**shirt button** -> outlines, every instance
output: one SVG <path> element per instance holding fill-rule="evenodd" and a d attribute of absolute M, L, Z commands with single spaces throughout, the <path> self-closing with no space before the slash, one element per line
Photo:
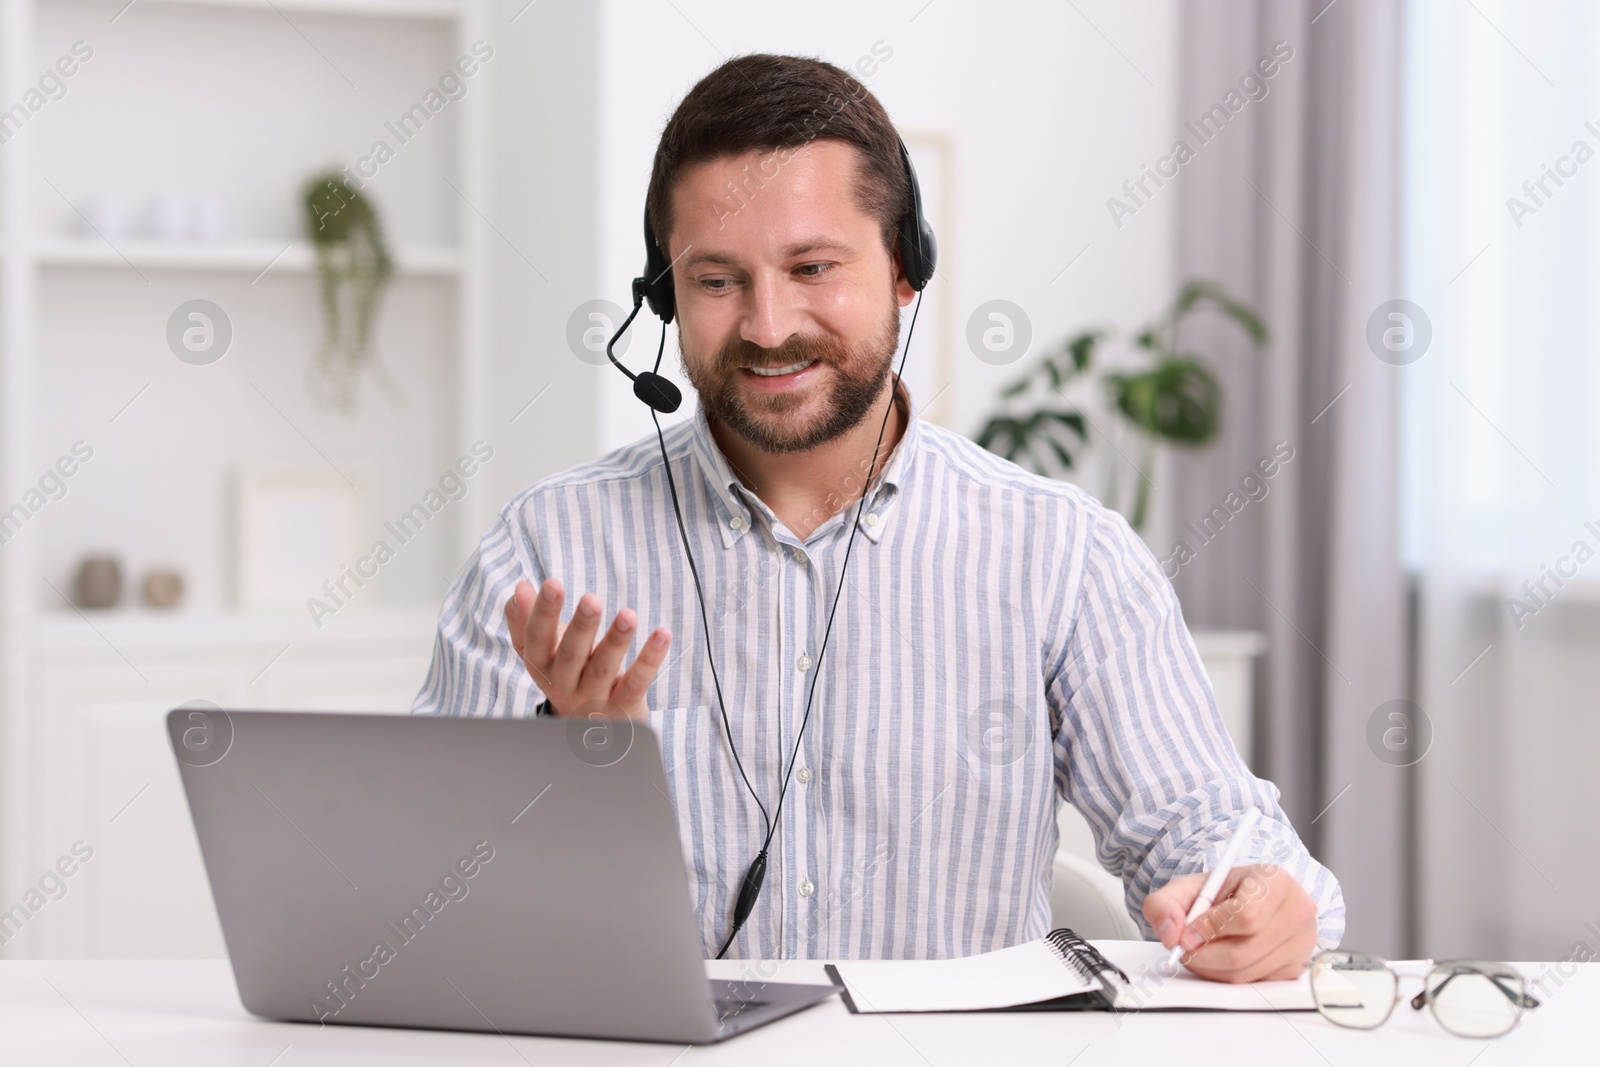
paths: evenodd
<path fill-rule="evenodd" d="M 796 563 L 802 566 L 806 565 L 808 559 L 805 552 L 797 549 L 794 554 L 794 559 Z"/>
<path fill-rule="evenodd" d="M 812 665 L 812 660 L 807 653 L 802 653 L 798 658 L 796 662 L 796 667 L 799 671 L 804 672 L 810 669 Z"/>
<path fill-rule="evenodd" d="M 805 880 L 798 887 L 801 897 L 809 897 L 815 892 L 815 885 L 809 880 Z"/>
<path fill-rule="evenodd" d="M 796 779 L 802 785 L 810 783 L 813 777 L 811 769 L 807 767 L 800 767 L 796 772 Z"/>
<path fill-rule="evenodd" d="M 879 521 L 879 516 L 875 513 L 868 513 L 865 518 L 867 525 L 872 526 L 876 526 Z"/>
<path fill-rule="evenodd" d="M 746 525 L 746 519 L 741 515 L 735 514 L 729 521 L 730 528 L 736 531 L 741 531 L 745 529 Z"/>

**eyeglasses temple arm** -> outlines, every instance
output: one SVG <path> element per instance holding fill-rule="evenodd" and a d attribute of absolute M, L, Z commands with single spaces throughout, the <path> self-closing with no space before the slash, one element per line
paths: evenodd
<path fill-rule="evenodd" d="M 1519 994 L 1502 983 L 1496 976 L 1483 974 L 1510 1000 L 1526 1010 L 1540 1007 L 1540 1001 L 1525 993 Z M 1413 1009 L 1420 1010 L 1427 1004 L 1429 992 L 1426 988 L 1409 1001 Z M 1452 971 L 1432 992 L 1436 995 L 1440 992 L 1459 974 L 1472 973 L 1483 973 L 1476 971 Z"/>

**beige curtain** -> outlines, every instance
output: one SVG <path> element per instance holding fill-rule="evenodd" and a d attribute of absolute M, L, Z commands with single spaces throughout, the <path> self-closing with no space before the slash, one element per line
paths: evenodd
<path fill-rule="evenodd" d="M 1600 11 L 1583 1 L 1530 5 L 1480 0 L 1477 5 L 1419 5 L 1407 37 L 1408 93 L 1406 271 L 1414 297 L 1432 317 L 1436 351 L 1410 368 L 1405 417 L 1412 428 L 1410 545 L 1421 579 L 1418 701 L 1434 722 L 1434 748 L 1419 766 L 1419 938 L 1428 955 L 1566 961 L 1600 956 L 1600 858 L 1592 814 L 1600 809 L 1600 517 L 1600 458 L 1594 418 L 1600 379 L 1593 341 L 1600 329 L 1600 251 L 1593 240 L 1600 211 L 1600 76 L 1591 57 Z M 1571 968 L 1534 970 L 1553 996 Z"/>
<path fill-rule="evenodd" d="M 1216 278 L 1262 313 L 1272 334 L 1269 348 L 1259 355 L 1222 321 L 1198 324 L 1185 343 L 1218 363 L 1228 397 L 1222 440 L 1213 448 L 1176 457 L 1168 487 L 1175 527 L 1195 553 L 1175 579 L 1190 626 L 1260 629 L 1271 642 L 1258 670 L 1254 767 L 1281 787 L 1286 809 L 1315 854 L 1341 878 L 1347 904 L 1346 946 L 1397 956 L 1407 955 L 1411 783 L 1416 771 L 1386 747 L 1369 745 L 1369 723 L 1392 701 L 1409 699 L 1408 594 L 1398 545 L 1398 392 L 1405 367 L 1377 359 L 1366 340 L 1368 318 L 1381 303 L 1402 297 L 1398 259 L 1399 19 L 1393 4 L 1316 0 L 1309 4 L 1233 0 L 1185 6 L 1178 132 L 1194 153 L 1179 173 L 1178 276 Z M 1265 457 L 1294 450 L 1254 500 L 1203 543 L 1196 528 Z"/>

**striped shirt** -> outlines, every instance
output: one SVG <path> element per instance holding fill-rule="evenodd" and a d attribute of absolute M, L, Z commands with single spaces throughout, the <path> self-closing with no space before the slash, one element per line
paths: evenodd
<path fill-rule="evenodd" d="M 799 539 L 735 475 L 700 411 L 666 431 L 666 445 L 706 598 L 711 645 L 739 758 L 770 813 L 816 671 L 821 674 L 758 904 L 728 955 L 749 958 L 944 958 L 1001 948 L 1048 933 L 1057 803 L 1064 798 L 1087 818 L 1102 865 L 1123 881 L 1128 912 L 1150 938 L 1140 907 L 1146 894 L 1175 876 L 1209 869 L 1246 806 L 1259 804 L 1265 815 L 1243 862 L 1277 862 L 1317 900 L 1322 946 L 1337 944 L 1345 919 L 1338 881 L 1309 855 L 1280 808 L 1277 788 L 1250 773 L 1227 735 L 1173 590 L 1150 552 L 1120 516 L 1072 485 L 1034 475 L 951 432 L 912 416 L 904 385 L 896 393 L 908 426 L 867 496 L 826 656 L 817 658 L 857 505 L 852 502 Z M 447 592 L 430 669 L 413 713 L 461 716 L 529 716 L 543 696 L 513 648 L 502 610 L 517 581 L 558 577 L 568 591 L 565 619 L 586 590 L 602 598 L 605 619 L 625 605 L 638 610 L 639 635 L 665 624 L 674 643 L 647 696 L 650 724 L 659 736 L 704 947 L 712 956 L 725 940 L 739 883 L 761 844 L 762 818 L 736 770 L 717 708 L 698 602 L 674 517 L 659 444 L 653 435 L 526 488 L 508 504 Z M 858 499 L 866 469 L 841 482 L 837 501 Z"/>

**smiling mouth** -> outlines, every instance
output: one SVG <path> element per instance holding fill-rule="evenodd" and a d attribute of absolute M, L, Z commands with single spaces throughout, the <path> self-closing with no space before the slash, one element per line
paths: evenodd
<path fill-rule="evenodd" d="M 796 373 L 806 369 L 818 362 L 814 359 L 802 361 L 779 367 L 749 367 L 745 369 L 760 377 L 776 377 Z"/>

